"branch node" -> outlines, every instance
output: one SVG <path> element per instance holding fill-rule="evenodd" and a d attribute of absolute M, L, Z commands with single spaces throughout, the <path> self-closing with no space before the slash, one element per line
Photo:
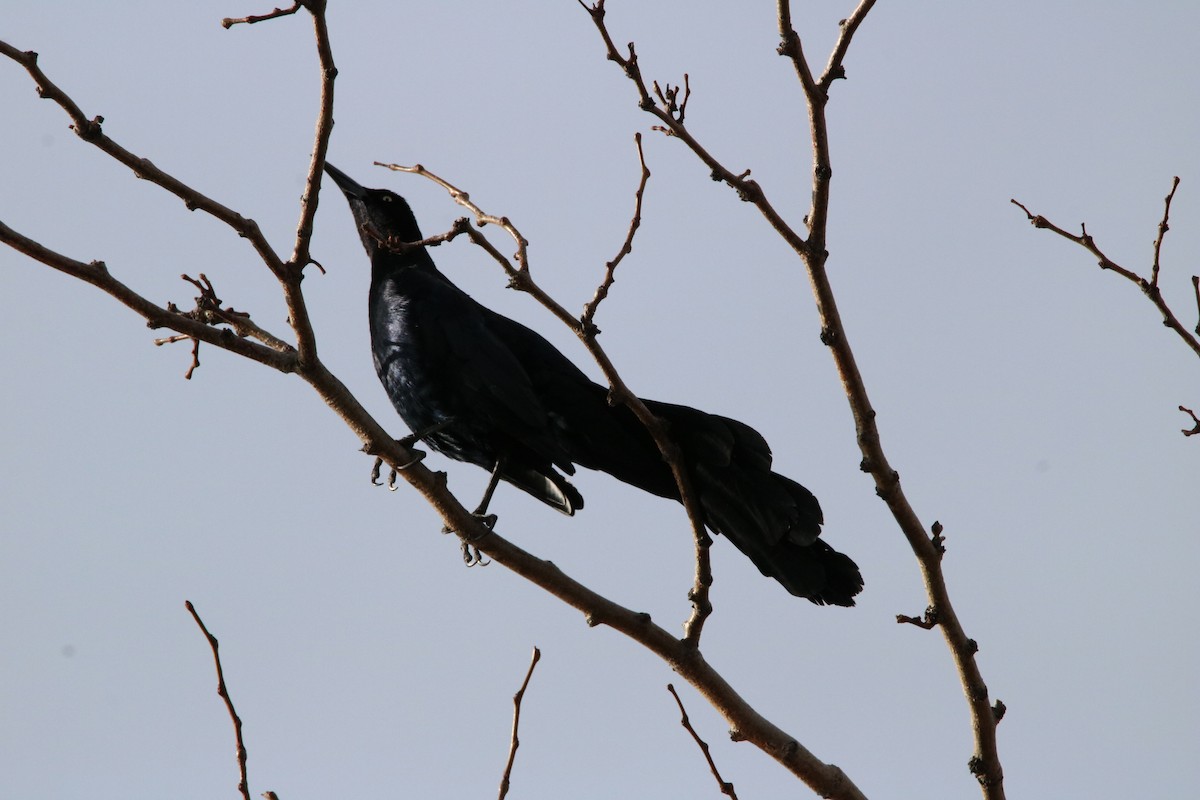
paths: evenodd
<path fill-rule="evenodd" d="M 903 615 L 897 615 L 896 620 L 898 624 L 909 624 L 914 625 L 925 630 L 930 630 L 938 624 L 938 616 L 936 608 L 932 605 L 927 607 L 924 613 L 920 618 Z"/>
<path fill-rule="evenodd" d="M 944 544 L 946 538 L 942 535 L 943 527 L 939 521 L 935 521 L 931 528 L 932 535 L 930 540 L 932 545 L 940 556 L 945 554 L 946 550 Z"/>

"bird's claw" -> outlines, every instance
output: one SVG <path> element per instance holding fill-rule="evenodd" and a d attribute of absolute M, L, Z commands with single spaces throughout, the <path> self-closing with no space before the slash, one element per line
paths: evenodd
<path fill-rule="evenodd" d="M 478 536 L 472 537 L 459 533 L 447 524 L 442 529 L 443 534 L 456 533 L 460 538 L 461 551 L 464 564 L 468 567 L 489 565 L 491 561 L 486 559 L 481 552 L 475 542 L 484 537 Z M 496 514 L 483 514 L 477 511 L 471 514 L 482 523 L 489 531 L 493 530 L 498 518 Z"/>
<path fill-rule="evenodd" d="M 411 461 L 397 468 L 393 467 L 389 469 L 389 475 L 385 486 L 391 491 L 396 491 L 397 485 L 398 472 L 408 468 L 422 461 L 426 455 L 424 451 L 416 449 L 412 446 L 419 439 L 411 435 L 395 441 L 410 452 L 413 457 Z M 384 460 L 377 456 L 370 474 L 370 480 L 373 485 L 380 486 L 385 484 L 380 479 Z"/>
<path fill-rule="evenodd" d="M 465 538 L 460 542 L 463 561 L 468 568 L 476 566 L 486 567 L 492 562 L 485 559 L 477 547 L 469 542 Z"/>

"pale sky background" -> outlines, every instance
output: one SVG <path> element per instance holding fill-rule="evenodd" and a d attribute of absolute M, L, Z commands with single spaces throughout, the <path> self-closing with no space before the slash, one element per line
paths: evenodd
<path fill-rule="evenodd" d="M 859 32 L 829 107 L 834 177 L 829 270 L 888 451 L 923 522 L 946 525 L 948 582 L 992 693 L 1009 707 L 998 734 L 1010 798 L 1182 797 L 1200 782 L 1200 686 L 1197 485 L 1200 438 L 1185 439 L 1179 404 L 1200 407 L 1200 366 L 1130 283 L 1100 271 L 1086 252 L 1029 225 L 1010 197 L 1072 229 L 1082 220 L 1116 261 L 1144 273 L 1172 175 L 1182 177 L 1163 254 L 1162 288 L 1188 326 L 1196 322 L 1190 279 L 1200 263 L 1200 4 L 1027 1 L 998 3 L 880 3 Z M 500 568 L 463 569 L 455 542 L 414 492 L 374 489 L 354 435 L 300 382 L 207 347 L 190 383 L 188 345 L 154 348 L 155 333 L 109 297 L 7 250 L 0 250 L 0 459 L 0 798 L 234 798 L 233 738 L 205 642 L 183 607 L 190 598 L 221 642 L 227 679 L 245 726 L 252 791 L 302 797 L 493 797 L 507 753 L 512 699 L 536 644 L 544 654 L 526 698 L 511 798 L 719 797 L 664 685 L 678 678 L 653 657 Z M 651 178 L 642 230 L 597 321 L 611 357 L 638 393 L 734 416 L 758 427 L 773 445 L 778 470 L 808 485 L 823 502 L 828 542 L 856 558 L 868 582 L 857 609 L 820 608 L 789 596 L 721 539 L 713 549 L 716 577 L 705 655 L 753 704 L 874 797 L 976 797 L 967 711 L 942 636 L 893 622 L 926 606 L 914 559 L 859 465 L 854 432 L 799 264 L 762 221 L 676 142 L 655 134 L 582 9 L 560 2 L 332 2 L 329 17 L 339 78 L 331 161 L 363 183 L 404 193 L 430 235 L 445 230 L 461 211 L 432 183 L 370 167 L 372 160 L 424 163 L 516 223 L 530 241 L 534 274 L 567 308 L 581 308 L 625 234 L 637 175 L 632 133 L 644 130 Z M 276 248 L 290 250 L 319 88 L 310 22 L 303 16 L 223 31 L 220 18 L 270 10 L 270 2 L 7 3 L 0 38 L 41 54 L 40 65 L 122 144 L 259 223 Z M 194 291 L 177 276 L 206 272 L 225 301 L 279 334 L 287 328 L 275 283 L 244 241 L 77 139 L 16 63 L 0 63 L 0 220 L 72 257 L 97 260 L 151 299 L 191 307 Z M 691 74 L 690 129 L 735 171 L 747 167 L 795 223 L 807 208 L 809 155 L 801 94 L 787 62 L 777 56 L 772 3 L 611 2 L 609 24 L 618 43 L 636 40 L 646 76 L 671 83 Z M 675 632 L 687 613 L 691 544 L 681 507 L 587 472 L 576 479 L 588 507 L 570 520 L 505 487 L 494 504 L 503 534 Z M 391 431 L 405 433 L 372 372 L 366 326 L 367 263 L 341 195 L 324 194 L 312 250 L 329 272 L 304 281 L 324 361 Z M 441 267 L 479 300 L 540 330 L 583 364 L 584 350 L 478 250 L 461 241 L 433 252 Z M 810 795 L 756 748 L 728 741 L 725 723 L 688 687 L 681 690 L 693 721 L 742 799 Z M 796 23 L 812 60 L 822 66 L 849 2 L 796 2 Z M 430 456 L 469 505 L 487 480 L 483 471 Z"/>

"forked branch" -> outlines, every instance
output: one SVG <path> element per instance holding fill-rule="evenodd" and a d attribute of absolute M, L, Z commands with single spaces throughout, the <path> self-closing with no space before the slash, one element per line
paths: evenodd
<path fill-rule="evenodd" d="M 805 264 L 822 324 L 821 341 L 830 348 L 854 418 L 856 439 L 862 454 L 862 469 L 873 477 L 878 495 L 884 500 L 919 562 L 929 602 L 955 662 L 971 717 L 977 752 L 967 765 L 982 786 L 986 800 L 1003 800 L 1003 774 L 996 745 L 996 719 L 976 660 L 977 644 L 965 633 L 951 603 L 942 569 L 941 540 L 926 533 L 884 452 L 871 403 L 842 322 L 827 271 L 827 223 L 832 172 L 825 108 L 831 81 L 844 76 L 843 63 L 852 38 L 874 4 L 874 0 L 862 0 L 845 22 L 823 75 L 815 77 L 804 55 L 802 40 L 793 28 L 790 1 L 778 0 L 778 20 L 781 42 L 777 52 L 790 59 L 800 81 L 809 116 L 810 142 L 813 150 L 812 205 L 805 219 L 807 235 L 802 235 L 777 213 L 759 184 L 748 177 L 749 171 L 734 173 L 711 154 L 681 121 L 652 101 L 638 65 L 633 44 L 625 57 L 616 47 L 605 23 L 604 0 L 598 0 L 593 6 L 584 6 L 600 34 L 608 59 L 618 64 L 637 91 L 639 107 L 656 118 L 703 163 L 715 179 L 726 182 L 745 201 L 751 202 Z M 820 762 L 814 762 L 812 771 L 800 776 L 823 796 L 834 796 L 832 788 L 821 783 Z"/>
<path fill-rule="evenodd" d="M 1055 224 L 1040 214 L 1034 214 L 1023 204 L 1014 199 L 1009 202 L 1022 210 L 1033 227 L 1048 230 L 1080 246 L 1096 257 L 1100 268 L 1114 272 L 1137 286 L 1161 314 L 1164 325 L 1174 331 L 1179 337 L 1196 355 L 1200 357 L 1200 322 L 1191 332 L 1182 324 L 1164 299 L 1159 287 L 1161 252 L 1165 235 L 1169 228 L 1169 217 L 1172 200 L 1181 180 L 1176 176 L 1164 201 L 1164 209 L 1154 244 L 1149 278 L 1142 277 L 1135 271 L 1117 264 L 1102 251 L 1084 224 L 1080 224 L 1080 234 L 1075 234 Z M 1200 277 L 1193 276 L 1192 281 L 1197 301 L 1197 309 L 1200 314 Z"/>

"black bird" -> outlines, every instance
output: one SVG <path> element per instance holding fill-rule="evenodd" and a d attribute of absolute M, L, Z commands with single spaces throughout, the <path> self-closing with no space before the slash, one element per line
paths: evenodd
<path fill-rule="evenodd" d="M 477 303 L 437 269 L 425 247 L 396 247 L 423 239 L 407 201 L 390 191 L 364 188 L 328 163 L 325 169 L 346 196 L 372 266 L 369 300 L 370 339 L 377 373 L 392 402 L 416 438 L 453 459 L 473 463 L 494 473 L 479 514 L 484 510 L 496 481 L 501 478 L 569 516 L 584 506 L 582 496 L 561 473 L 574 474 L 575 464 L 602 471 L 657 496 L 680 500 L 674 478 L 648 432 L 625 406 L 609 406 L 607 388 L 595 383 L 538 333 Z M 667 422 L 669 434 L 682 450 L 708 528 L 729 538 L 767 576 L 774 578 L 793 594 L 819 604 L 851 605 L 864 584 L 857 564 L 819 539 L 823 517 L 817 499 L 802 485 L 771 471 L 771 448 L 757 431 L 738 421 L 679 405 L 643 400 L 650 411 Z"/>

